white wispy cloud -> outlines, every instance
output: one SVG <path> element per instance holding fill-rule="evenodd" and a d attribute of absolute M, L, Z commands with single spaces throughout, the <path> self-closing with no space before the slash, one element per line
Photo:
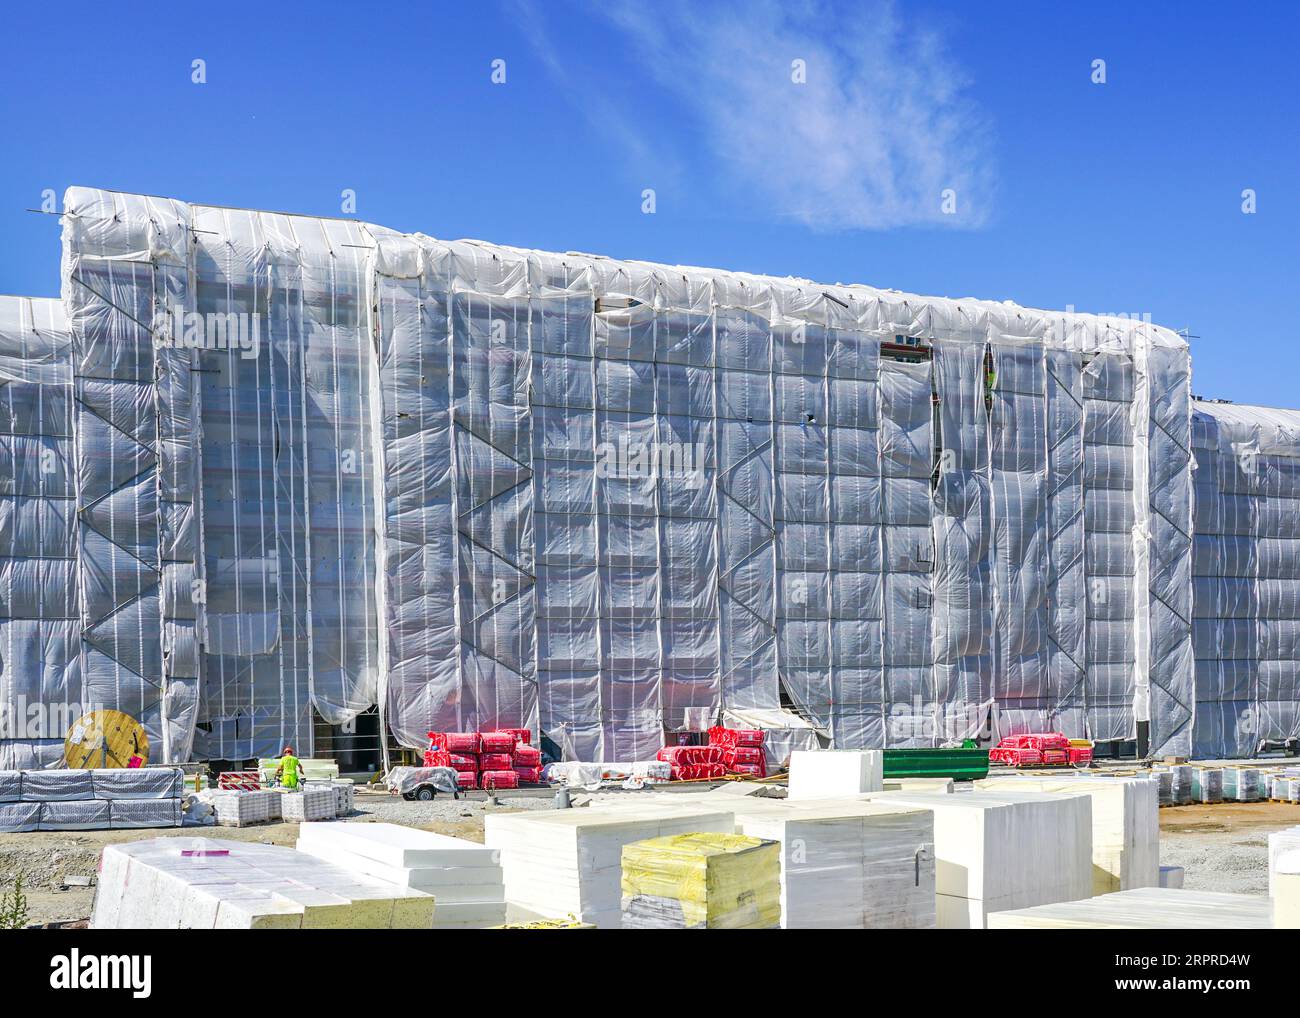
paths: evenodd
<path fill-rule="evenodd" d="M 752 205 L 753 211 L 823 229 L 875 229 L 924 224 L 963 227 L 980 226 L 990 215 L 994 178 L 989 118 L 965 94 L 957 56 L 935 30 L 907 19 L 887 0 L 832 5 L 821 0 L 718 2 L 702 0 L 621 0 L 589 8 L 594 16 L 606 18 L 627 45 L 629 54 L 671 93 L 711 148 L 717 188 Z M 794 60 L 806 63 L 806 84 L 791 81 Z M 956 214 L 944 213 L 944 191 L 954 192 Z"/>

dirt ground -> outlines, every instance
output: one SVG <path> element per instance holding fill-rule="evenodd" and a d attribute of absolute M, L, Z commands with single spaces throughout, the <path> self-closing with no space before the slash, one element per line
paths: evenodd
<path fill-rule="evenodd" d="M 21 876 L 31 924 L 80 920 L 89 917 L 94 900 L 94 887 L 63 887 L 68 878 L 96 876 L 103 846 L 153 837 L 200 837 L 291 846 L 297 841 L 298 823 L 276 823 L 245 827 L 195 827 L 141 831 L 35 832 L 0 834 L 0 887 L 11 888 L 16 877 Z M 357 791 L 355 812 L 346 822 L 392 822 L 479 842 L 484 841 L 484 817 L 490 812 L 508 812 L 530 808 L 550 808 L 550 799 L 523 800 L 503 797 L 497 807 L 482 800 L 439 798 L 433 802 L 407 802 L 384 794 Z"/>
<path fill-rule="evenodd" d="M 1167 807 L 1160 810 L 1161 864 L 1184 866 L 1186 888 L 1263 895 L 1268 891 L 1267 838 L 1270 832 L 1300 824 L 1300 804 L 1262 802 Z"/>

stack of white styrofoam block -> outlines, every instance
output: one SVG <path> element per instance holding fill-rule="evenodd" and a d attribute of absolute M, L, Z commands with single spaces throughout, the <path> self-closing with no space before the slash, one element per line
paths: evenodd
<path fill-rule="evenodd" d="M 935 924 L 935 892 L 934 819 L 931 810 L 894 803 L 853 800 L 807 800 L 747 799 L 734 803 L 736 832 L 781 843 L 781 924 L 783 928 L 932 928 Z"/>
<path fill-rule="evenodd" d="M 178 767 L 79 770 L 65 769 L 0 772 L 0 831 L 77 831 L 115 828 L 169 827 L 180 826 L 183 773 Z"/>
<path fill-rule="evenodd" d="M 1273 927 L 1273 902 L 1263 896 L 1155 887 L 1117 892 L 1084 900 L 991 913 L 988 924 L 990 929 L 1111 928 L 1120 929 L 1265 929 Z"/>
<path fill-rule="evenodd" d="M 853 750 L 849 751 L 796 751 L 791 754 L 788 784 L 788 795 L 791 800 L 845 797 L 882 790 L 883 752 L 878 750 Z"/>
<path fill-rule="evenodd" d="M 306 824 L 300 830 L 298 849 L 347 869 L 435 895 L 436 902 L 434 928 L 487 928 L 506 922 L 506 911 L 503 876 L 497 851 L 475 842 L 391 824 L 380 823 Z"/>
<path fill-rule="evenodd" d="M 286 822 L 301 822 L 320 821 L 333 819 L 338 814 L 338 795 L 331 785 L 315 786 L 307 785 L 301 792 L 288 792 L 279 794 L 282 816 Z"/>
<path fill-rule="evenodd" d="M 253 928 L 431 928 L 434 906 L 433 896 L 344 869 L 310 855 L 279 846 L 183 837 L 155 839 L 108 846 L 104 849 L 91 927 L 112 929 Z"/>
<path fill-rule="evenodd" d="M 734 828 L 733 812 L 718 806 L 682 807 L 639 805 L 607 809 L 575 809 L 487 816 L 485 824 L 486 845 L 500 853 L 507 902 L 545 916 L 573 916 L 601 928 L 618 928 L 621 924 L 621 853 L 624 845 L 668 835 L 701 832 L 731 833 Z"/>
<path fill-rule="evenodd" d="M 983 928 L 988 913 L 1087 897 L 1092 894 L 1092 798 L 1086 795 L 1057 795 L 1028 791 L 978 791 L 960 794 L 881 792 L 872 797 L 874 801 L 906 804 L 934 811 L 936 870 L 936 915 L 939 928 Z"/>
<path fill-rule="evenodd" d="M 1276 927 L 1293 929 L 1300 928 L 1300 849 L 1288 848 L 1280 852 L 1270 863 L 1270 894 L 1274 909 L 1274 919 Z"/>
<path fill-rule="evenodd" d="M 1025 776 L 989 779 L 976 783 L 981 790 L 1027 790 L 1059 794 L 1084 794 L 1092 797 L 1093 895 L 1157 885 L 1159 866 L 1158 782 L 1148 777 L 1052 777 Z"/>
<path fill-rule="evenodd" d="M 902 778 L 885 779 L 882 784 L 882 790 L 889 791 L 917 791 L 951 793 L 955 791 L 953 778 L 906 777 Z"/>
<path fill-rule="evenodd" d="M 273 790 L 253 791 L 230 789 L 200 792 L 199 798 L 214 807 L 217 825 L 240 827 L 267 822 L 280 816 L 281 794 Z"/>
<path fill-rule="evenodd" d="M 1269 895 L 1275 894 L 1275 873 L 1279 858 L 1284 854 L 1294 851 L 1300 850 L 1300 825 L 1269 833 L 1268 840 Z"/>

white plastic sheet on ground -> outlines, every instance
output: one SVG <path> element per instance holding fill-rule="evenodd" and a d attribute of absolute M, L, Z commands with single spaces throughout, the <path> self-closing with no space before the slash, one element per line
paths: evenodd
<path fill-rule="evenodd" d="M 81 668 L 106 703 L 141 715 L 170 758 L 265 756 L 287 741 L 310 753 L 312 712 L 338 725 L 376 701 L 400 743 L 420 747 L 427 731 L 523 726 L 546 733 L 571 759 L 649 759 L 665 736 L 722 712 L 794 711 L 837 747 L 932 746 L 992 724 L 997 732 L 1058 727 L 1073 736 L 1126 740 L 1149 719 L 1153 753 L 1191 752 L 1190 362 L 1182 339 L 1147 323 L 805 281 L 442 241 L 351 222 L 224 209 L 74 187 L 66 199 L 64 286 L 77 395 Z M 244 313 L 259 325 L 257 352 L 159 345 L 147 324 L 172 309 L 197 312 L 201 326 Z"/>

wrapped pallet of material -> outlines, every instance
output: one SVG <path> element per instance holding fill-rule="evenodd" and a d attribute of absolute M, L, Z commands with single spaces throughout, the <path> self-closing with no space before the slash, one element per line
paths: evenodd
<path fill-rule="evenodd" d="M 121 769 L 96 769 L 89 771 L 94 798 L 113 800 L 180 799 L 184 791 L 184 772 L 179 767 L 145 767 Z"/>
<path fill-rule="evenodd" d="M 1224 772 L 1221 768 L 1195 767 L 1192 770 L 1192 801 L 1197 803 L 1210 804 L 1222 803 L 1224 799 L 1223 780 Z"/>
<path fill-rule="evenodd" d="M 1232 766 L 1223 769 L 1223 797 L 1225 801 L 1254 802 L 1266 797 L 1261 781 L 1261 772 L 1256 768 Z"/>
<path fill-rule="evenodd" d="M 1048 793 L 1089 795 L 1092 799 L 1092 827 L 1093 895 L 1157 885 L 1159 866 L 1158 781 L 1145 777 L 1062 777 L 1058 778 L 1008 777 L 978 781 L 977 787 L 987 790 L 1030 790 Z"/>
<path fill-rule="evenodd" d="M 240 827 L 269 822 L 281 816 L 280 793 L 271 790 L 253 791 L 229 789 L 204 791 L 198 798 L 214 807 L 217 825 Z"/>
<path fill-rule="evenodd" d="M 879 750 L 843 750 L 839 751 L 796 751 L 791 754 L 788 784 L 789 798 L 793 800 L 835 798 L 873 792 L 881 790 L 883 779 L 883 752 Z"/>
<path fill-rule="evenodd" d="M 927 809 L 880 802 L 821 800 L 803 803 L 762 799 L 736 804 L 736 832 L 781 844 L 781 928 L 801 929 L 934 928 L 935 921 L 934 815 Z"/>
<path fill-rule="evenodd" d="M 1171 781 L 1171 797 L 1173 805 L 1185 805 L 1192 803 L 1192 794 L 1193 768 L 1188 765 L 1175 765 L 1170 767 Z"/>
<path fill-rule="evenodd" d="M 938 928 L 983 928 L 988 913 L 1088 897 L 1092 894 L 1092 797 L 1087 795 L 1058 795 L 1029 791 L 979 791 L 957 794 L 882 792 L 872 796 L 873 801 L 904 804 L 930 809 L 934 815 L 936 870 L 936 916 Z"/>
<path fill-rule="evenodd" d="M 1265 929 L 1273 927 L 1273 903 L 1263 896 L 1154 887 L 1117 892 L 1080 901 L 1051 904 L 991 913 L 988 925 L 991 929 Z"/>
<path fill-rule="evenodd" d="M 1156 781 L 1158 790 L 1158 806 L 1163 807 L 1174 805 L 1173 796 L 1173 774 L 1166 768 L 1153 768 L 1151 772 L 1152 778 Z"/>
<path fill-rule="evenodd" d="M 507 902 L 545 916 L 571 915 L 602 928 L 618 928 L 621 924 L 621 853 L 624 845 L 669 835 L 700 832 L 733 833 L 734 812 L 717 805 L 693 807 L 637 805 L 611 809 L 576 809 L 486 816 L 485 844 L 500 853 Z"/>
<path fill-rule="evenodd" d="M 40 823 L 42 804 L 38 803 L 18 802 L 0 803 L 0 833 L 16 833 L 34 831 L 38 829 Z"/>
<path fill-rule="evenodd" d="M 437 901 L 434 928 L 483 928 L 498 925 L 506 919 L 503 877 L 498 852 L 479 843 L 387 823 L 350 823 L 346 824 L 310 824 L 302 826 L 296 848 L 346 869 L 431 894 Z"/>
<path fill-rule="evenodd" d="M 595 924 L 584 923 L 570 916 L 570 917 L 551 919 L 543 919 L 506 923 L 491 927 L 495 929 L 527 929 L 531 930 L 550 929 L 596 929 Z"/>
<path fill-rule="evenodd" d="M 38 829 L 42 831 L 76 831 L 110 829 L 110 803 L 105 800 L 88 799 L 76 801 L 49 801 L 41 803 L 40 819 Z"/>
<path fill-rule="evenodd" d="M 177 798 L 117 799 L 109 803 L 109 828 L 115 830 L 165 828 L 182 826 L 182 799 Z"/>
<path fill-rule="evenodd" d="M 0 804 L 21 801 L 22 771 L 14 770 L 0 770 Z"/>
<path fill-rule="evenodd" d="M 287 822 L 309 822 L 331 820 L 338 814 L 338 795 L 331 785 L 313 786 L 308 785 L 300 792 L 279 793 L 279 798 L 283 820 Z"/>
<path fill-rule="evenodd" d="M 780 847 L 774 842 L 740 835 L 711 832 L 697 832 L 660 837 L 623 846 L 621 859 L 622 925 L 625 929 L 767 929 L 780 926 Z"/>
<path fill-rule="evenodd" d="M 342 869 L 325 861 L 286 847 L 199 838 L 160 838 L 105 847 L 90 927 L 102 929 L 303 928 L 430 929 L 435 907 L 433 896 Z"/>
<path fill-rule="evenodd" d="M 63 769 L 59 770 L 28 770 L 23 773 L 21 791 L 23 800 L 31 802 L 82 801 L 94 799 L 92 772 L 87 770 Z"/>

